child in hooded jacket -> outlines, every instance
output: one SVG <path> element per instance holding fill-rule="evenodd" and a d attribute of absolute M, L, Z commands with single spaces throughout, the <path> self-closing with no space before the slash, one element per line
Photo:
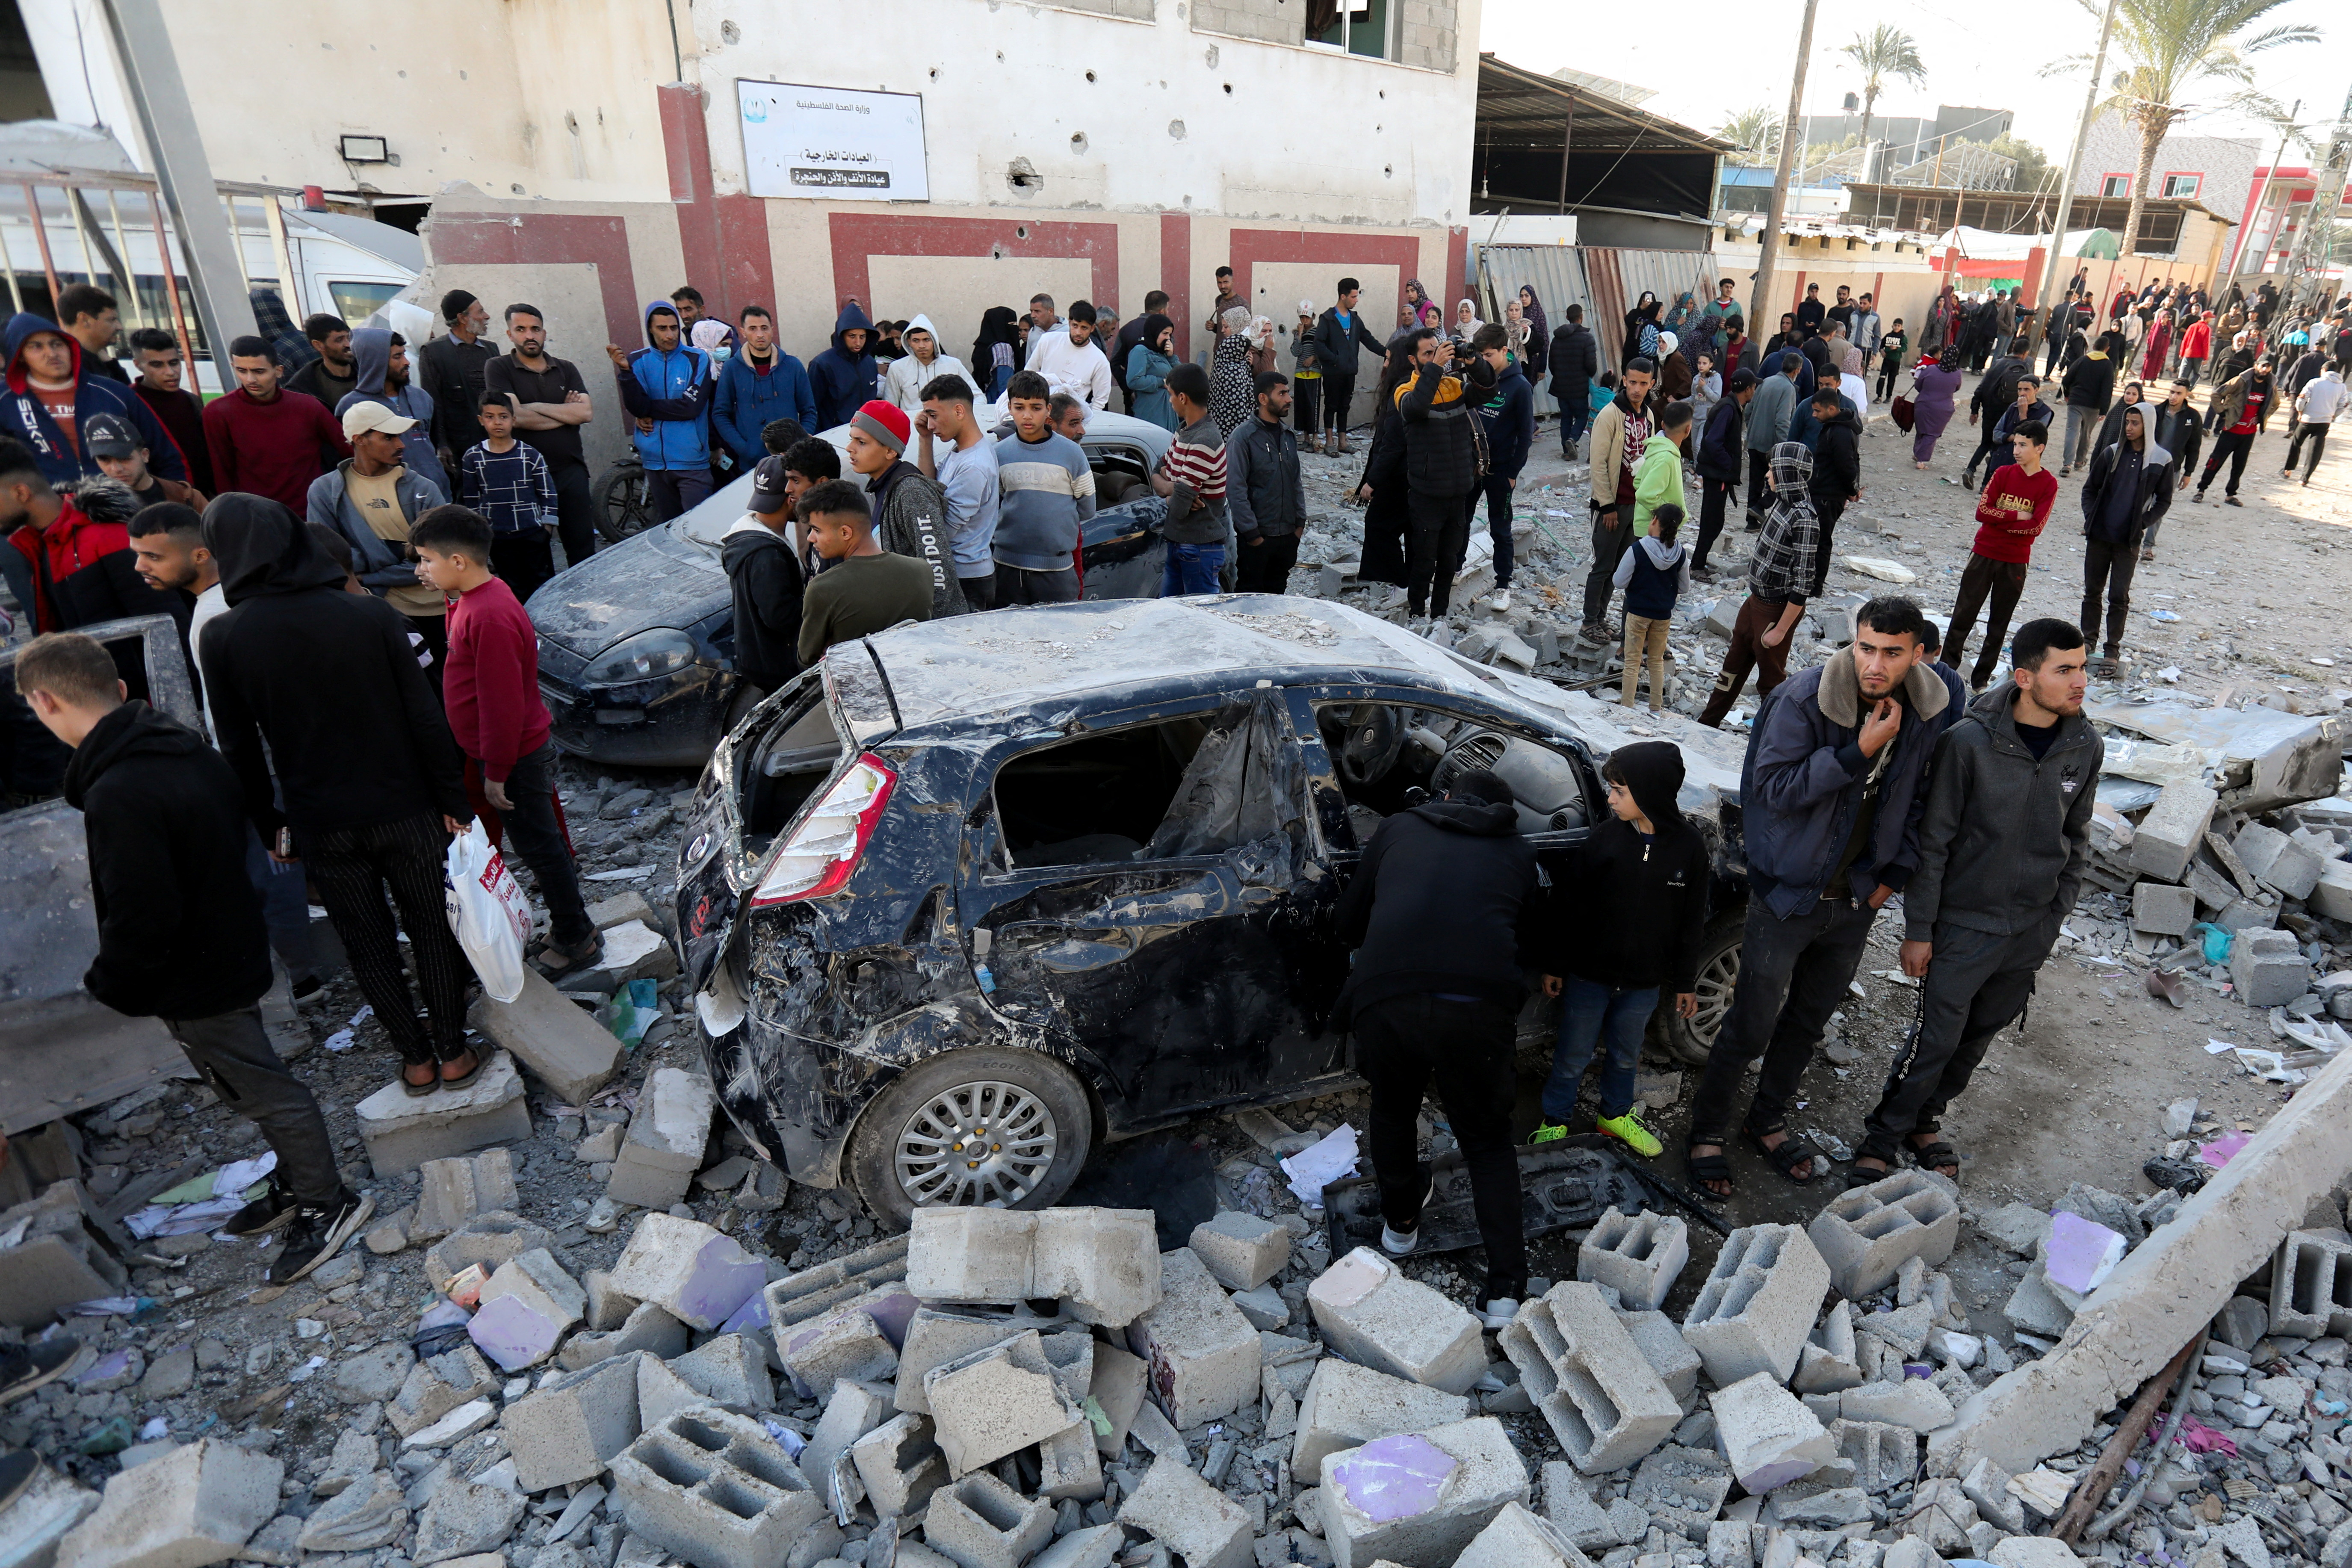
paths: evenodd
<path fill-rule="evenodd" d="M 1538 1144 L 1562 1137 L 1596 1049 L 1604 1049 L 1596 1128 L 1648 1159 L 1663 1147 L 1639 1118 L 1633 1096 L 1642 1039 L 1663 991 L 1670 994 L 1681 1017 L 1696 1016 L 1696 973 L 1706 912 L 1709 859 L 1705 841 L 1676 803 L 1685 769 L 1678 747 L 1668 742 L 1643 742 L 1619 748 L 1602 765 L 1612 815 L 1573 849 L 1554 899 L 1554 949 L 1543 966 L 1545 994 L 1563 998 L 1553 1069 L 1542 1092 L 1543 1120 L 1529 1141 Z"/>
<path fill-rule="evenodd" d="M 1621 705 L 1630 710 L 1634 703 L 1640 674 L 1646 658 L 1650 668 L 1650 706 L 1653 713 L 1663 710 L 1670 656 L 1668 637 L 1677 600 L 1690 588 L 1690 554 L 1677 538 L 1685 515 L 1683 506 L 1669 501 L 1657 506 L 1647 520 L 1647 528 L 1620 557 L 1612 584 L 1624 594 L 1623 671 Z M 1654 435 L 1654 443 L 1666 438 Z"/>

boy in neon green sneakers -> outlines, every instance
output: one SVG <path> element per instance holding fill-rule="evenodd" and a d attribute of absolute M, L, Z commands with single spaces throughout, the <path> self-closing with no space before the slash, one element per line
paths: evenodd
<path fill-rule="evenodd" d="M 1595 827 L 1566 869 L 1557 926 L 1559 946 L 1544 979 L 1545 994 L 1564 998 L 1553 1068 L 1542 1094 L 1543 1122 L 1529 1140 L 1537 1144 L 1562 1137 L 1595 1050 L 1605 1046 L 1597 1127 L 1647 1159 L 1663 1147 L 1639 1119 L 1633 1094 L 1643 1031 L 1664 989 L 1685 1018 L 1696 1012 L 1696 972 L 1706 912 L 1710 866 L 1703 838 L 1683 816 L 1675 799 L 1685 773 L 1679 749 L 1669 742 L 1646 742 L 1619 748 L 1602 766 L 1612 818 Z"/>

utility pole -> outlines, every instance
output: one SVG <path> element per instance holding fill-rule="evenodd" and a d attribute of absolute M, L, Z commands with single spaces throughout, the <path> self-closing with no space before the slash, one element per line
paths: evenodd
<path fill-rule="evenodd" d="M 1786 214 L 1790 182 L 1796 151 L 1795 139 L 1801 135 L 1801 102 L 1814 29 L 1818 0 L 1805 0 L 1799 49 L 1782 133 L 1776 176 L 1766 225 L 1759 237 L 1759 258 L 1748 324 L 1750 341 L 1768 341 L 1771 324 L 1778 321 L 1777 312 L 1769 312 L 1775 267 L 1775 247 L 1780 240 Z"/>
<path fill-rule="evenodd" d="M 2058 272 L 2063 261 L 2063 242 L 2071 215 L 2071 206 L 2085 142 L 2092 124 L 2104 74 L 2104 67 L 2120 0 L 2107 0 L 2094 64 L 2077 128 L 2071 145 L 2061 186 L 2054 230 L 2036 301 L 2037 308 L 2047 310 L 2055 300 Z"/>
<path fill-rule="evenodd" d="M 2215 291 L 2215 309 L 2220 310 L 2221 299 L 2234 284 L 2245 258 L 2246 242 L 2251 237 L 2266 205 L 2269 191 L 2275 183 L 2277 170 L 2294 131 L 2294 121 L 2300 110 L 2300 100 L 2296 100 L 2283 128 L 2278 150 L 2265 172 L 2259 190 L 2252 205 L 2251 215 L 2242 231 L 2237 236 L 2228 273 Z M 2269 249 L 2269 239 L 2264 239 L 2264 255 Z"/>

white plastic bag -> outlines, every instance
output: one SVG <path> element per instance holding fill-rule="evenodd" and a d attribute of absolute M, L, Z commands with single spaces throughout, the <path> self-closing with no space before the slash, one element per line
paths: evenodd
<path fill-rule="evenodd" d="M 445 862 L 445 903 L 449 924 L 488 994 L 500 1003 L 511 1003 L 520 994 L 525 980 L 525 948 L 533 922 L 529 902 L 488 838 L 485 826 L 478 818 L 450 842 Z"/>

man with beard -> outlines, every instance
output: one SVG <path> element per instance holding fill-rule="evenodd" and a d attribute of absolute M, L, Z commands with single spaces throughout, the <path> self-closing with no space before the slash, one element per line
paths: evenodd
<path fill-rule="evenodd" d="M 352 331 L 341 317 L 320 312 L 306 319 L 303 335 L 318 355 L 285 381 L 285 388 L 314 397 L 331 411 L 357 389 L 359 371 L 352 355 Z"/>
<path fill-rule="evenodd" d="M 2217 386 L 2209 405 L 2205 425 L 2216 437 L 2191 500 L 2200 504 L 2225 458 L 2231 465 L 2225 489 L 2225 505 L 2242 506 L 2238 492 L 2255 437 L 2264 428 L 2275 400 L 2271 361 L 2263 357 L 2243 372 L 2231 374 Z"/>
<path fill-rule="evenodd" d="M 411 383 L 405 340 L 402 335 L 381 329 L 360 329 L 352 337 L 358 371 L 358 388 L 340 402 L 334 411 L 340 421 L 352 406 L 363 403 L 379 404 L 412 423 L 401 428 L 405 467 L 418 477 L 429 481 L 444 499 L 454 492 L 454 486 L 442 466 L 433 437 L 436 408 L 433 397 Z"/>

